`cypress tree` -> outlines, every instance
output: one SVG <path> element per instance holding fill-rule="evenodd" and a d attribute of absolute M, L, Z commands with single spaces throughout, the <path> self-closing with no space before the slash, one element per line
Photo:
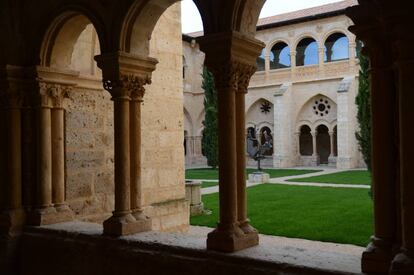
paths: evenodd
<path fill-rule="evenodd" d="M 204 92 L 205 97 L 204 100 L 205 118 L 203 122 L 204 128 L 202 143 L 203 150 L 206 157 L 208 166 L 215 168 L 219 165 L 218 160 L 218 116 L 217 97 L 217 93 L 215 88 L 214 81 L 212 73 L 208 71 L 209 70 L 204 66 L 202 77 L 203 80 L 202 85 Z"/>
<path fill-rule="evenodd" d="M 355 134 L 359 144 L 359 149 L 363 155 L 364 159 L 369 171 L 371 172 L 371 114 L 370 91 L 370 85 L 369 70 L 370 62 L 368 57 L 364 55 L 361 51 L 361 42 L 358 42 L 358 55 L 360 63 L 359 80 L 359 89 L 358 94 L 356 98 L 356 103 L 358 108 L 357 117 L 359 124 L 359 131 Z"/>

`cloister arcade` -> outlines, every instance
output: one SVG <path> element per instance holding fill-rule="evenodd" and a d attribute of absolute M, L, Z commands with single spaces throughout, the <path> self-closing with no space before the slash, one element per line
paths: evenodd
<path fill-rule="evenodd" d="M 73 86 L 70 81 L 55 82 L 51 68 L 72 68 L 71 56 L 66 54 L 85 31 L 96 31 L 96 47 L 93 51 L 97 65 L 102 71 L 103 86 L 113 102 L 114 153 L 113 157 L 115 202 L 112 216 L 103 223 L 103 234 L 113 239 L 102 239 L 109 242 L 121 236 L 150 230 L 150 218 L 142 213 L 142 187 L 141 166 L 143 143 L 141 139 L 141 110 L 145 88 L 149 89 L 158 61 L 150 56 L 150 40 L 152 32 L 163 13 L 178 0 L 128 0 L 116 1 L 94 0 L 40 1 L 0 1 L 0 8 L 0 103 L 0 153 L 0 216 L 1 250 L 10 249 L 9 241 L 29 233 L 32 227 L 72 220 L 74 215 L 65 202 L 63 125 L 61 101 Z M 375 228 L 371 243 L 362 256 L 362 271 L 368 273 L 414 274 L 414 190 L 412 169 L 414 152 L 413 109 L 413 37 L 412 5 L 409 1 L 360 0 L 359 5 L 347 9 L 347 15 L 355 22 L 351 30 L 364 44 L 364 51 L 371 57 L 372 111 L 372 153 L 374 217 Z M 219 200 L 220 212 L 217 228 L 207 235 L 207 249 L 225 252 L 232 252 L 258 245 L 259 233 L 251 226 L 247 215 L 246 182 L 245 97 L 250 79 L 256 70 L 256 61 L 265 45 L 254 38 L 257 22 L 264 0 L 194 0 L 203 19 L 204 36 L 198 39 L 201 49 L 206 55 L 205 64 L 214 75 L 218 94 L 219 130 Z M 319 51 L 314 39 L 306 38 L 298 42 L 300 52 L 291 67 L 305 64 L 307 51 Z M 326 139 L 326 126 L 318 126 L 317 131 L 324 134 L 320 139 Z M 2 267 L 15 262 L 2 256 Z M 180 55 L 176 72 L 181 75 L 182 59 Z M 82 70 L 99 75 L 91 66 Z M 175 104 L 162 107 L 165 113 Z M 172 123 L 163 125 L 164 129 L 174 127 Z M 154 256 L 146 259 L 162 261 Z M 25 257 L 42 257 L 34 254 Z M 183 261 L 187 256 L 176 260 Z"/>
<path fill-rule="evenodd" d="M 323 55 L 323 61 L 325 63 L 349 59 L 352 50 L 349 46 L 349 39 L 346 34 L 345 34 L 340 31 L 334 31 L 322 41 L 319 41 L 311 36 L 303 37 L 297 44 L 288 45 L 290 44 L 284 41 L 278 41 L 272 45 L 268 45 L 261 53 L 257 60 L 257 70 L 262 71 L 266 70 L 267 55 L 270 64 L 269 68 L 270 70 L 290 68 L 290 67 L 315 65 L 319 64 L 321 59 L 319 55 Z M 291 57 L 295 55 L 295 59 Z M 320 49 L 323 49 L 322 54 Z"/>

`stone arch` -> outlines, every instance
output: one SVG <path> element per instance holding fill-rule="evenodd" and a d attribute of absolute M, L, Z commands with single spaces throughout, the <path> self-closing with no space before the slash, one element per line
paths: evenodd
<path fill-rule="evenodd" d="M 263 0 L 247 0 L 233 1 L 211 0 L 194 0 L 195 3 L 200 13 L 203 23 L 205 34 L 217 33 L 225 31 L 236 31 L 250 36 L 254 36 L 260 13 L 265 1 Z"/>
<path fill-rule="evenodd" d="M 350 55 L 349 54 L 349 38 L 344 32 L 338 31 L 334 31 L 336 32 L 333 32 L 328 36 L 324 39 L 324 61 L 326 62 L 330 62 L 344 60 L 349 59 Z"/>
<path fill-rule="evenodd" d="M 327 95 L 319 93 L 307 99 L 299 110 L 297 117 L 297 125 L 303 125 L 306 121 L 308 125 L 313 129 L 318 125 L 324 122 L 328 128 L 331 128 L 332 123 L 336 123 L 337 119 L 337 105 L 335 101 Z M 323 115 L 318 108 L 319 107 L 319 103 L 325 104 L 325 108 L 323 110 Z M 322 102 L 320 101 L 322 98 Z"/>
<path fill-rule="evenodd" d="M 90 18 L 81 13 L 79 13 L 72 11 L 68 11 L 55 18 L 55 19 L 51 24 L 44 37 L 40 51 L 40 65 L 44 67 L 62 67 L 67 68 L 72 66 L 72 55 L 79 38 L 89 25 L 97 35 L 99 45 L 98 47 L 101 52 L 101 41 L 103 41 L 103 37 L 96 28 L 96 26 Z"/>
<path fill-rule="evenodd" d="M 312 133 L 311 127 L 305 124 L 304 124 L 299 127 L 299 152 L 301 156 L 312 156 L 313 152 L 313 148 Z"/>
<path fill-rule="evenodd" d="M 299 41 L 296 46 L 296 66 L 300 66 L 315 65 L 319 63 L 319 48 L 317 40 L 311 36 L 306 36 L 299 40 Z"/>
<path fill-rule="evenodd" d="M 120 46 L 121 51 L 135 55 L 142 56 L 149 56 L 149 44 L 153 30 L 162 14 L 171 6 L 180 0 L 152 0 L 144 2 L 139 0 L 136 0 L 131 7 L 126 15 L 122 25 L 120 37 Z"/>
<path fill-rule="evenodd" d="M 194 127 L 193 122 L 191 116 L 185 107 L 184 108 L 183 110 L 184 114 L 184 128 L 188 133 L 191 136 L 193 133 L 193 129 Z"/>
<path fill-rule="evenodd" d="M 275 43 L 272 47 L 269 52 L 269 55 L 270 69 L 276 69 L 289 68 L 291 67 L 290 48 L 288 44 L 284 42 L 280 41 L 280 42 Z"/>
<path fill-rule="evenodd" d="M 297 39 L 292 43 L 291 47 L 296 50 L 298 46 L 298 45 L 303 39 L 310 38 L 316 41 L 316 42 L 319 48 L 320 46 L 320 41 L 316 35 L 315 34 L 306 32 L 299 35 Z"/>
<path fill-rule="evenodd" d="M 273 125 L 274 119 L 274 112 L 273 108 L 274 108 L 273 104 L 271 102 L 264 98 L 260 98 L 256 100 L 247 108 L 246 115 L 246 123 L 250 123 L 257 126 L 258 125 L 264 124 L 268 123 L 268 125 Z"/>
<path fill-rule="evenodd" d="M 328 164 L 329 162 L 329 156 L 331 155 L 331 151 L 329 129 L 325 124 L 321 124 L 317 126 L 316 131 L 316 146 L 317 154 L 319 157 L 319 163 L 322 164 Z"/>

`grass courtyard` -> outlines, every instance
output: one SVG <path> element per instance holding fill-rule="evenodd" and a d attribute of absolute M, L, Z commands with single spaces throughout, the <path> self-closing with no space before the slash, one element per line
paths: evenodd
<path fill-rule="evenodd" d="M 248 188 L 248 209 L 249 217 L 253 226 L 258 229 L 260 233 L 264 234 L 331 242 L 366 246 L 373 231 L 372 219 L 372 202 L 366 189 L 329 188 L 294 186 L 290 186 L 271 184 L 265 184 Z M 213 214 L 191 217 L 191 224 L 204 226 L 215 227 L 218 220 L 218 193 L 202 196 L 205 208 L 211 210 Z"/>
<path fill-rule="evenodd" d="M 185 179 L 202 179 L 213 180 L 218 179 L 218 169 L 204 168 L 198 169 L 187 169 L 185 173 Z M 321 171 L 319 170 L 309 170 L 287 169 L 263 169 L 264 172 L 269 173 L 270 177 L 274 178 L 297 175 L 302 175 Z M 257 171 L 258 170 L 249 168 L 245 170 L 247 174 Z"/>
<path fill-rule="evenodd" d="M 309 182 L 322 183 L 345 184 L 367 185 L 371 185 L 371 177 L 368 171 L 364 170 L 354 170 L 350 171 L 346 171 L 326 175 L 306 177 L 304 178 L 298 178 L 287 181 L 294 182 Z"/>

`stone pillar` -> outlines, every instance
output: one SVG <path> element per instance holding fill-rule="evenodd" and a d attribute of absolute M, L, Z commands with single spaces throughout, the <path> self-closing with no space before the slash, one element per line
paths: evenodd
<path fill-rule="evenodd" d="M 291 57 L 290 55 L 291 63 L 291 67 L 292 69 L 296 67 L 296 57 L 297 53 L 296 50 L 292 50 L 290 53 Z"/>
<path fill-rule="evenodd" d="M 381 30 L 373 29 L 367 35 L 365 52 L 369 54 L 371 62 L 371 107 L 372 117 L 371 121 L 372 141 L 372 188 L 374 204 L 374 236 L 372 236 L 371 241 L 362 257 L 362 271 L 366 273 L 383 273 L 388 272 L 393 255 L 393 250 L 397 244 L 397 225 L 396 186 L 397 181 L 396 166 L 398 162 L 396 158 L 396 144 L 394 139 L 397 127 L 396 122 L 396 102 L 391 55 L 392 51 L 390 47 L 388 38 L 383 38 L 375 35 L 381 34 Z"/>
<path fill-rule="evenodd" d="M 247 37 L 236 32 L 229 32 L 210 35 L 206 35 L 199 40 L 201 50 L 206 53 L 205 65 L 213 72 L 218 95 L 219 137 L 219 178 L 220 220 L 216 229 L 208 235 L 207 244 L 208 249 L 226 252 L 232 252 L 259 244 L 257 234 L 247 234 L 240 228 L 238 210 L 238 167 L 244 165 L 237 161 L 239 155 L 245 158 L 245 146 L 239 148 L 244 142 L 237 139 L 244 139 L 244 132 L 245 124 L 241 125 L 241 121 L 236 119 L 236 94 L 240 88 L 246 89 L 248 84 L 245 83 L 246 66 L 255 68 L 256 60 L 264 45 L 252 37 Z M 240 123 L 240 134 L 237 138 L 236 123 Z M 237 113 L 244 113 L 238 118 L 243 119 L 245 113 L 239 109 Z M 245 100 L 239 95 L 237 101 L 239 102 Z M 240 184 L 245 184 L 245 179 Z"/>
<path fill-rule="evenodd" d="M 51 110 L 51 125 L 52 133 L 51 131 L 52 147 L 52 202 L 58 213 L 60 220 L 73 220 L 73 214 L 66 203 L 65 198 L 65 130 L 64 125 L 65 111 L 63 107 L 63 99 L 68 96 L 71 89 L 69 86 L 55 85 L 51 91 L 51 95 L 53 107 Z"/>
<path fill-rule="evenodd" d="M 240 227 L 245 234 L 249 234 L 251 239 L 258 239 L 258 232 L 251 226 L 247 217 L 246 170 L 246 132 L 245 128 L 246 124 L 245 113 L 245 96 L 248 91 L 248 87 L 251 77 L 256 70 L 256 66 L 242 65 L 240 67 L 240 72 L 236 72 L 239 74 L 238 89 L 236 93 L 236 134 L 237 168 L 237 206 L 238 222 Z"/>
<path fill-rule="evenodd" d="M 330 153 L 329 158 L 333 158 L 334 156 L 334 133 L 333 131 L 329 131 L 330 141 Z"/>
<path fill-rule="evenodd" d="M 143 86 L 151 83 L 150 78 L 136 78 L 136 87 L 132 87 L 131 101 L 130 106 L 131 144 L 131 204 L 132 214 L 140 225 L 140 231 L 147 231 L 151 230 L 151 219 L 143 214 L 142 203 L 142 167 L 141 163 L 142 159 L 141 154 L 141 107 L 145 90 Z"/>
<path fill-rule="evenodd" d="M 396 48 L 398 52 L 398 59 L 396 63 L 396 68 L 398 76 L 397 86 L 399 114 L 399 134 L 400 192 L 401 225 L 402 243 L 399 254 L 396 255 L 392 263 L 391 274 L 414 274 L 414 175 L 412 170 L 414 166 L 414 146 L 413 142 L 414 138 L 414 132 L 412 128 L 414 124 L 414 95 L 412 91 L 414 83 L 413 75 L 414 71 L 414 55 L 412 52 L 412 47 L 414 40 L 410 29 L 406 26 L 397 26 L 406 31 L 401 34 L 400 40 L 396 44 Z"/>
<path fill-rule="evenodd" d="M 120 52 L 99 55 L 95 57 L 98 67 L 102 69 L 104 89 L 110 93 L 114 102 L 114 124 L 115 146 L 115 209 L 112 216 L 104 222 L 104 234 L 108 235 L 117 236 L 126 235 L 144 231 L 150 230 L 150 220 L 142 214 L 141 173 L 141 156 L 140 152 L 141 140 L 140 136 L 141 124 L 140 109 L 143 93 L 143 86 L 149 82 L 151 72 L 155 70 L 156 60 L 148 57 L 140 57 Z M 134 216 L 138 217 L 138 221 Z"/>
<path fill-rule="evenodd" d="M 2 183 L 0 185 L 0 198 L 0 234 L 11 236 L 19 232 L 24 224 L 24 212 L 22 208 L 22 192 L 21 169 L 21 119 L 22 95 L 20 92 L 19 83 L 8 83 L 5 78 L 0 88 L 0 110 L 1 117 L 0 130 L 2 134 L 0 147 L 2 146 L 0 161 L 0 174 Z"/>
<path fill-rule="evenodd" d="M 313 147 L 312 155 L 313 157 L 317 157 L 317 131 L 315 130 L 316 131 L 311 131 L 312 139 L 312 149 Z"/>
<path fill-rule="evenodd" d="M 35 110 L 37 114 L 37 134 L 37 152 L 36 157 L 37 167 L 36 171 L 37 175 L 36 189 L 33 209 L 28 216 L 28 223 L 35 226 L 57 223 L 74 219 L 72 213 L 65 203 L 64 139 L 64 112 L 62 108 L 62 102 L 64 95 L 67 91 L 67 86 L 41 79 L 39 85 L 39 91 L 35 96 L 37 103 Z"/>

